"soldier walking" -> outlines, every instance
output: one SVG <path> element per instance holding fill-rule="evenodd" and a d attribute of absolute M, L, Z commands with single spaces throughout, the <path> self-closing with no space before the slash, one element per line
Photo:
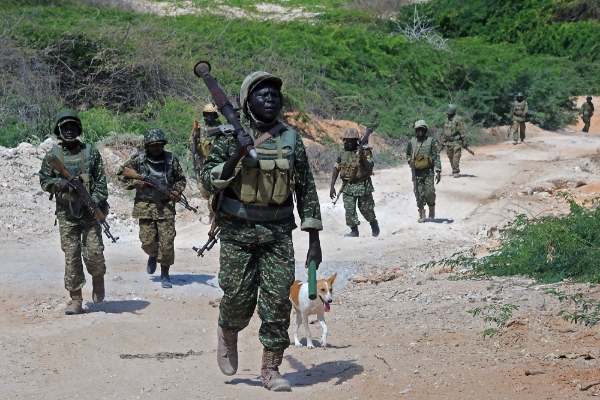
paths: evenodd
<path fill-rule="evenodd" d="M 340 174 L 343 182 L 343 200 L 347 225 L 352 229 L 344 237 L 359 237 L 359 222 L 356 210 L 357 204 L 360 212 L 366 220 L 370 223 L 373 237 L 378 237 L 380 230 L 374 210 L 375 205 L 372 193 L 374 189 L 371 178 L 374 165 L 372 152 L 370 148 L 359 146 L 360 137 L 358 131 L 353 128 L 347 128 L 342 136 L 344 149 L 338 157 L 333 170 L 330 191 L 331 200 L 336 197 L 335 184 L 337 179 Z"/>
<path fill-rule="evenodd" d="M 196 147 L 194 150 L 194 158 L 195 174 L 198 187 L 204 199 L 208 200 L 209 196 L 208 192 L 203 188 L 200 177 L 203 163 L 210 151 L 213 143 L 216 136 L 212 135 L 208 136 L 208 130 L 212 128 L 216 128 L 223 124 L 219 117 L 218 110 L 216 106 L 212 103 L 208 103 L 204 106 L 203 113 L 203 120 L 198 125 L 198 129 L 193 131 L 190 137 L 190 142 L 192 145 L 196 142 Z"/>
<path fill-rule="evenodd" d="M 422 223 L 426 221 L 425 203 L 429 208 L 429 221 L 435 220 L 435 208 L 436 196 L 434 182 L 437 184 L 441 181 L 441 163 L 439 153 L 439 148 L 437 140 L 427 135 L 428 131 L 428 126 L 424 120 L 418 120 L 414 126 L 416 137 L 410 139 L 406 151 L 406 155 L 409 165 L 414 171 L 414 188 L 419 214 L 418 222 Z"/>
<path fill-rule="evenodd" d="M 218 344 L 217 359 L 221 371 L 226 375 L 234 375 L 238 367 L 237 345 L 239 332 L 247 327 L 256 307 L 262 323 L 258 335 L 263 348 L 261 374 L 263 385 L 271 391 L 291 391 L 290 383 L 280 375 L 279 369 L 285 349 L 291 344 L 288 334 L 291 309 L 289 298 L 290 289 L 295 279 L 295 259 L 291 232 L 297 227 L 293 213 L 295 193 L 298 214 L 301 221 L 301 230 L 309 233 L 309 248 L 306 261 L 315 260 L 319 265 L 322 259 L 319 232 L 322 228 L 320 207 L 315 184 L 301 136 L 277 120 L 283 104 L 282 79 L 259 70 L 247 76 L 242 83 L 240 97 L 248 135 L 218 136 L 202 168 L 202 184 L 215 200 L 216 224 L 221 230 L 219 235 L 221 240 L 219 284 L 224 293 L 221 299 L 217 333 Z M 248 146 L 254 144 L 258 155 L 258 160 L 246 155 Z"/>
<path fill-rule="evenodd" d="M 77 199 L 76 194 L 70 187 L 68 181 L 48 164 L 55 156 L 63 163 L 71 176 L 79 179 L 106 216 L 109 207 L 107 202 L 108 194 L 106 177 L 101 155 L 93 145 L 79 141 L 78 137 L 82 134 L 82 125 L 77 113 L 71 110 L 63 110 L 57 114 L 54 123 L 54 133 L 60 142 L 48 152 L 43 160 L 39 174 L 41 187 L 45 191 L 51 193 L 50 199 L 56 195 L 56 217 L 58 221 L 61 243 L 61 248 L 65 255 L 65 274 L 64 279 L 65 287 L 70 293 L 71 298 L 65 310 L 65 314 L 70 315 L 81 313 L 83 304 L 82 289 L 86 282 L 83 267 L 82 258 L 92 279 L 93 290 L 92 299 L 95 303 L 102 302 L 105 296 L 104 277 L 106 271 L 101 227 L 93 216 L 93 212 L 83 207 L 80 215 L 74 215 L 73 206 Z"/>
<path fill-rule="evenodd" d="M 443 133 L 443 144 L 446 148 L 446 152 L 452 168 L 452 176 L 459 179 L 460 169 L 459 165 L 460 161 L 462 148 L 466 145 L 466 133 L 464 125 L 460 117 L 456 115 L 457 107 L 450 103 L 446 108 L 447 120 L 445 121 Z"/>
<path fill-rule="evenodd" d="M 177 197 L 186 188 L 186 179 L 177 156 L 170 152 L 164 151 L 164 147 L 168 142 L 163 132 L 156 127 L 147 131 L 144 135 L 144 150 L 136 154 L 121 167 L 117 174 L 127 190 L 136 190 L 132 216 L 139 219 L 139 236 L 144 252 L 149 256 L 146 267 L 147 273 L 153 275 L 159 262 L 161 266 L 161 284 L 163 288 L 172 288 L 169 272 L 170 266 L 174 264 L 174 239 L 176 235 L 175 224 L 175 217 L 176 213 L 175 204 Z M 176 195 L 165 195 L 156 189 L 148 182 L 123 176 L 123 171 L 126 166 L 141 175 L 151 175 L 162 183 L 171 186 Z"/>
<path fill-rule="evenodd" d="M 589 131 L 590 125 L 590 120 L 594 113 L 594 106 L 592 102 L 592 96 L 587 96 L 586 101 L 582 106 L 581 109 L 581 117 L 584 123 L 584 127 L 582 131 L 587 133 Z"/>
<path fill-rule="evenodd" d="M 518 142 L 519 136 L 522 144 L 524 142 L 526 125 L 525 124 L 528 111 L 528 103 L 524 100 L 524 96 L 522 92 L 516 94 L 516 99 L 513 103 L 511 109 L 512 122 L 513 136 L 513 143 L 515 146 Z"/>

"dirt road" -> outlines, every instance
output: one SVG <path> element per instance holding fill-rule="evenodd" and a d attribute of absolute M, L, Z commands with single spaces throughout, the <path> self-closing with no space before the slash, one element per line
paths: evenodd
<path fill-rule="evenodd" d="M 321 236 L 325 258 L 318 275 L 326 277 L 337 271 L 333 309 L 327 316 L 330 348 L 289 348 L 281 370 L 294 386 L 292 394 L 269 394 L 261 386 L 259 375 L 261 348 L 256 336 L 259 325 L 256 315 L 240 337 L 240 371 L 232 378 L 221 375 L 215 363 L 217 306 L 221 293 L 215 278 L 218 267 L 218 248 L 199 260 L 190 247 L 204 242 L 208 228 L 187 214 L 179 219 L 172 290 L 160 289 L 157 277 L 144 273 L 145 257 L 136 239 L 137 229 L 127 214 L 131 200 L 126 195 L 113 197 L 112 227 L 121 238 L 118 244 L 106 244 L 108 297 L 103 304 L 86 304 L 86 314 L 66 317 L 63 312 L 67 298 L 62 283 L 63 259 L 49 201 L 36 189 L 36 149 L 23 149 L 20 154 L 0 151 L 4 167 L 2 181 L 17 180 L 2 187 L 0 258 L 0 398 L 75 398 L 112 399 L 321 398 L 344 399 L 392 398 L 557 398 L 596 394 L 595 387 L 582 393 L 577 386 L 600 380 L 596 330 L 568 324 L 556 316 L 560 305 L 533 282 L 522 279 L 499 279 L 491 281 L 449 281 L 444 271 L 418 270 L 417 265 L 462 250 L 478 253 L 495 240 L 494 231 L 518 212 L 535 214 L 563 212 L 566 206 L 551 195 L 558 189 L 569 190 L 581 197 L 599 194 L 600 135 L 566 131 L 557 134 L 529 126 L 527 144 L 514 146 L 508 142 L 474 149 L 477 156 L 463 155 L 461 179 L 448 178 L 449 164 L 444 156 L 442 181 L 438 186 L 437 221 L 419 225 L 408 167 L 377 171 L 374 177 L 376 209 L 382 230 L 380 237 L 372 238 L 363 222 L 360 238 L 346 238 L 342 206 L 331 207 L 326 181 L 319 186 L 325 230 Z M 465 311 L 491 303 L 519 305 L 505 332 L 484 340 L 480 333 L 489 326 Z M 307 249 L 307 235 L 298 231 L 295 236 L 298 278 L 304 278 L 303 259 Z M 311 324 L 313 338 L 321 338 L 319 324 Z M 91 284 L 84 287 L 84 299 L 91 299 Z M 384 276 L 397 278 L 376 285 Z M 595 290 L 580 284 L 580 291 Z M 543 372 L 527 376 L 524 371 Z"/>

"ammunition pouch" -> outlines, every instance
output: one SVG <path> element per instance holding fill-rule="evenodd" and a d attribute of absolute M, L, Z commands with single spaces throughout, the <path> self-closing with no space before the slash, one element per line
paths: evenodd
<path fill-rule="evenodd" d="M 276 206 L 272 206 L 264 204 L 250 204 L 227 197 L 224 196 L 221 201 L 220 210 L 227 214 L 249 221 L 262 222 L 280 220 L 289 217 L 293 214 L 293 201 L 290 205 Z"/>
<path fill-rule="evenodd" d="M 370 175 L 370 174 L 363 164 L 360 161 L 357 155 L 352 151 L 346 151 L 342 156 L 341 162 L 339 166 L 340 176 L 342 180 L 349 181 L 353 183 L 367 179 Z"/>
<path fill-rule="evenodd" d="M 519 116 L 519 117 L 523 115 L 524 114 L 524 110 L 520 108 L 518 108 L 514 110 L 514 115 Z"/>
<path fill-rule="evenodd" d="M 423 154 L 425 155 L 418 155 L 415 157 L 414 164 L 414 168 L 418 170 L 427 169 L 431 169 L 434 165 L 434 159 L 432 155 L 428 154 Z"/>

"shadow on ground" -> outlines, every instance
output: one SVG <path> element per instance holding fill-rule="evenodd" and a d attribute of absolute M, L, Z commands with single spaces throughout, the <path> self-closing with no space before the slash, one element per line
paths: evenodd
<path fill-rule="evenodd" d="M 328 382 L 333 379 L 335 379 L 334 385 L 339 385 L 356 375 L 361 374 L 364 370 L 363 366 L 356 364 L 355 360 L 345 360 L 325 362 L 311 367 L 307 367 L 300 361 L 290 355 L 283 357 L 289 362 L 291 366 L 297 372 L 285 373 L 283 376 L 291 382 L 292 386 L 310 386 L 315 384 Z"/>
<path fill-rule="evenodd" d="M 216 276 L 214 275 L 201 274 L 197 275 L 193 274 L 187 274 L 177 275 L 171 274 L 170 276 L 172 285 L 183 286 L 190 285 L 195 283 L 208 286 L 218 289 L 220 288 L 216 285 L 215 285 L 216 280 Z M 152 275 L 152 281 L 159 283 L 161 282 L 160 275 Z M 214 280 L 215 282 L 209 282 Z"/>
<path fill-rule="evenodd" d="M 95 303 L 87 302 L 87 310 L 84 312 L 100 312 L 121 314 L 122 313 L 130 313 L 137 314 L 137 311 L 144 309 L 150 305 L 150 302 L 142 300 L 118 300 L 114 301 L 106 301 L 99 303 Z"/>

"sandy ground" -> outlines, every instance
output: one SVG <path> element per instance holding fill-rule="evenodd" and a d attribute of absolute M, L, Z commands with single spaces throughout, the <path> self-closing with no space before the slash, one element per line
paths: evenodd
<path fill-rule="evenodd" d="M 374 239 L 363 222 L 360 238 L 345 238 L 343 207 L 330 205 L 326 181 L 319 184 L 325 230 L 321 235 L 324 260 L 318 276 L 327 277 L 337 271 L 332 311 L 325 316 L 330 330 L 328 349 L 289 348 L 281 370 L 293 386 L 293 393 L 271 394 L 262 389 L 259 377 L 261 346 L 257 339 L 259 321 L 256 315 L 240 336 L 240 369 L 233 378 L 220 374 L 215 359 L 219 290 L 215 275 L 218 269 L 218 246 L 201 259 L 190 248 L 203 243 L 209 228 L 188 212 L 179 212 L 176 263 L 172 270 L 174 289 L 160 289 L 157 277 L 145 274 L 145 255 L 139 247 L 136 222 L 130 219 L 131 198 L 112 185 L 110 226 L 120 238 L 117 244 L 106 243 L 107 273 L 107 297 L 105 303 L 91 304 L 91 284 L 84 287 L 85 314 L 74 316 L 63 315 L 67 293 L 62 287 L 63 261 L 57 228 L 53 226 L 52 203 L 40 192 L 36 174 L 44 150 L 25 145 L 17 149 L 0 149 L 0 255 L 0 274 L 0 398 L 77 398 L 110 399 L 325 398 L 338 399 L 401 398 L 568 398 L 597 394 L 596 388 L 580 391 L 579 386 L 600 380 L 597 330 L 570 324 L 555 316 L 562 306 L 533 281 L 522 279 L 496 279 L 492 281 L 452 281 L 444 271 L 417 269 L 422 263 L 463 250 L 477 254 L 495 241 L 494 226 L 499 228 L 518 211 L 533 215 L 565 212 L 565 205 L 551 194 L 562 188 L 584 199 L 600 194 L 599 134 L 584 134 L 570 130 L 549 133 L 528 125 L 527 143 L 515 146 L 508 142 L 475 148 L 476 156 L 463 155 L 461 179 L 450 178 L 448 160 L 443 156 L 444 174 L 438 189 L 437 221 L 419 224 L 407 166 L 377 171 L 374 177 L 376 208 L 383 232 Z M 465 311 L 491 304 L 518 304 L 519 309 L 501 334 L 483 340 L 481 332 L 490 326 Z M 296 231 L 297 276 L 302 280 L 308 235 Z M 598 290 L 581 285 L 567 289 L 585 293 Z M 104 157 L 117 164 L 116 152 L 103 151 Z M 310 324 L 314 339 L 322 334 L 317 324 Z M 375 285 L 384 276 L 397 278 Z M 541 372 L 526 377 L 525 371 Z"/>

